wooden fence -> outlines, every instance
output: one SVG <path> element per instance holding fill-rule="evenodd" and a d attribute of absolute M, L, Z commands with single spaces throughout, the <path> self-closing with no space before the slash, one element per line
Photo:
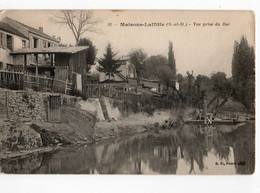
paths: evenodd
<path fill-rule="evenodd" d="M 18 90 L 27 89 L 32 89 L 38 91 L 53 91 L 62 93 L 66 93 L 67 92 L 67 88 L 69 84 L 65 81 L 49 78 L 41 76 L 37 76 L 33 74 L 27 74 L 22 72 L 18 72 L 6 71 L 0 70 L 0 87 Z"/>

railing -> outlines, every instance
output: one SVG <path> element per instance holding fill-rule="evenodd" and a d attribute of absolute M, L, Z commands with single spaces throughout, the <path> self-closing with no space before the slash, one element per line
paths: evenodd
<path fill-rule="evenodd" d="M 101 97 L 103 96 L 112 98 L 125 101 L 132 101 L 136 100 L 140 102 L 148 102 L 159 108 L 169 108 L 175 105 L 174 101 L 162 99 L 157 97 L 155 97 L 151 94 L 143 93 L 136 94 L 134 90 L 129 90 L 129 86 L 125 84 L 120 85 L 116 84 L 89 84 L 87 85 L 86 94 L 87 98 L 94 97 Z"/>
<path fill-rule="evenodd" d="M 17 90 L 28 89 L 32 89 L 38 91 L 53 91 L 62 93 L 66 93 L 69 83 L 66 82 L 66 81 L 49 78 L 41 76 L 37 76 L 33 74 L 28 74 L 21 72 L 16 72 L 0 70 L 0 87 L 4 88 L 8 88 Z"/>
<path fill-rule="evenodd" d="M 4 88 L 19 89 L 23 89 L 24 85 L 24 74 L 20 72 L 13 72 L 0 70 L 0 87 Z"/>

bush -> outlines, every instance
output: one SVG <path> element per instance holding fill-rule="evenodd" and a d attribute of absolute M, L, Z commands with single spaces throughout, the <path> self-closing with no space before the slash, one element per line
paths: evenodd
<path fill-rule="evenodd" d="M 81 91 L 77 89 L 73 89 L 72 91 L 71 89 L 70 95 L 72 96 L 81 97 L 82 96 L 82 92 Z"/>

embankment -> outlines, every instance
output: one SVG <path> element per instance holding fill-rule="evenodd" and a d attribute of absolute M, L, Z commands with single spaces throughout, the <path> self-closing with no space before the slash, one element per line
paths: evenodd
<path fill-rule="evenodd" d="M 127 103 L 116 101 L 107 98 L 97 99 L 90 99 L 83 101 L 79 98 L 69 96 L 65 95 L 61 95 L 60 119 L 57 123 L 48 121 L 48 97 L 52 94 L 30 91 L 18 91 L 4 90 L 8 92 L 8 98 L 9 114 L 8 118 L 0 119 L 0 158 L 14 157 L 24 155 L 30 153 L 51 151 L 60 148 L 65 145 L 92 143 L 97 141 L 101 141 L 105 139 L 120 137 L 125 137 L 144 132 L 155 124 L 161 124 L 171 116 L 170 111 L 155 111 L 153 115 L 143 112 L 136 113 L 136 109 Z"/>
<path fill-rule="evenodd" d="M 122 118 L 115 121 L 116 120 L 112 120 L 109 122 L 97 122 L 95 126 L 94 134 L 94 138 L 99 141 L 105 139 L 110 138 L 114 138 L 122 136 L 129 136 L 140 133 L 144 132 L 152 128 L 155 124 L 162 125 L 165 121 L 169 119 L 171 115 L 171 111 L 155 111 L 153 115 L 149 115 L 145 113 L 140 113 L 132 114 L 127 117 Z"/>
<path fill-rule="evenodd" d="M 61 95 L 61 106 L 59 110 L 60 119 L 55 122 L 48 122 L 48 97 L 54 93 L 46 93 L 30 91 L 17 91 L 2 89 L 0 91 L 6 93 L 6 96 L 0 104 L 4 104 L 3 112 L 0 112 L 0 137 L 0 158 L 10 157 L 23 155 L 30 152 L 41 151 L 49 151 L 68 144 L 89 143 L 94 142 L 93 135 L 94 131 L 95 117 L 86 111 L 79 109 L 78 102 L 81 99 L 74 97 L 65 95 Z"/>

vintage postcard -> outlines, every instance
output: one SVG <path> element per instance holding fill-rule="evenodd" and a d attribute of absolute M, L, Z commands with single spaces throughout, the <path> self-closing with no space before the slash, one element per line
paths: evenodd
<path fill-rule="evenodd" d="M 5 174 L 143 174 L 220 175 L 253 174 L 255 170 L 255 16 L 253 11 L 225 11 L 123 10 L 1 10 L 0 15 L 0 173 Z"/>

